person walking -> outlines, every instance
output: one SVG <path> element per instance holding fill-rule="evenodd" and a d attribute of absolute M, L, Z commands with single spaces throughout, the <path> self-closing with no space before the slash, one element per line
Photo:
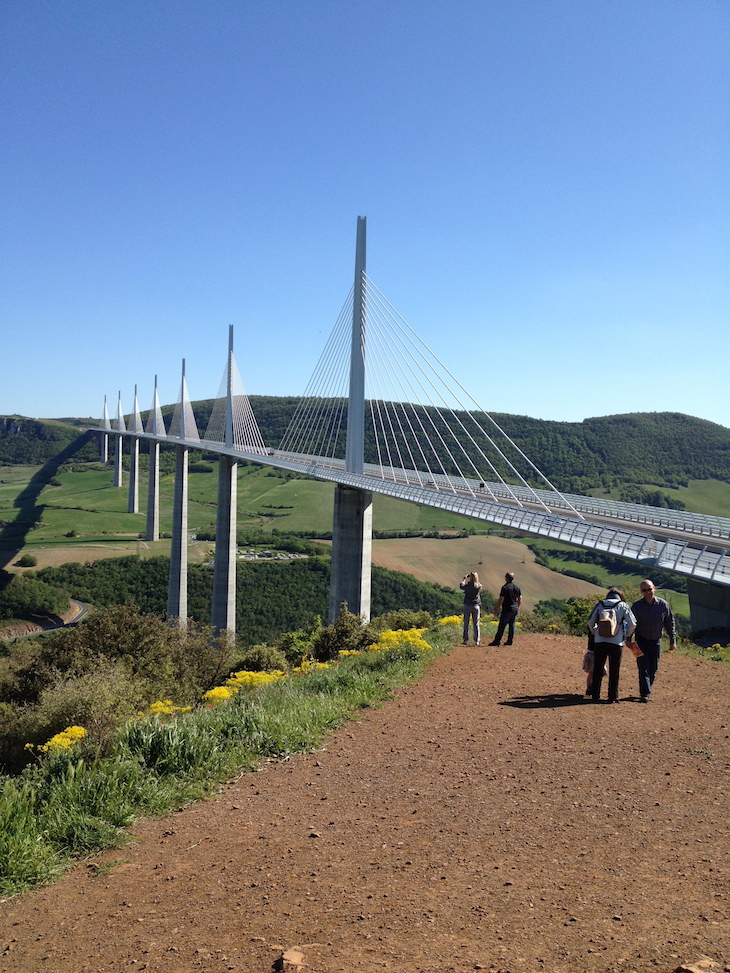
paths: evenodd
<path fill-rule="evenodd" d="M 505 577 L 505 582 L 500 591 L 499 599 L 495 608 L 495 613 L 501 612 L 497 631 L 494 639 L 489 645 L 494 646 L 499 646 L 506 627 L 508 632 L 508 638 L 504 645 L 513 645 L 515 625 L 522 598 L 520 588 L 514 584 L 514 572 L 506 572 Z"/>
<path fill-rule="evenodd" d="M 459 587 L 464 591 L 463 622 L 463 644 L 468 645 L 469 623 L 471 619 L 475 646 L 480 644 L 480 608 L 482 587 L 477 572 L 466 573 Z"/>
<path fill-rule="evenodd" d="M 612 587 L 608 592 L 606 598 L 596 605 L 588 620 L 588 631 L 594 635 L 594 666 L 592 686 L 592 702 L 599 703 L 605 664 L 608 659 L 609 670 L 608 703 L 619 703 L 618 693 L 620 669 L 623 645 L 636 629 L 636 619 L 631 609 L 625 602 L 623 593 L 620 588 Z"/>
<path fill-rule="evenodd" d="M 631 609 L 636 618 L 635 640 L 644 655 L 637 658 L 640 701 L 647 704 L 650 698 L 660 659 L 663 631 L 669 636 L 669 651 L 676 649 L 676 627 L 674 617 L 669 602 L 655 595 L 655 586 L 651 580 L 645 578 L 639 586 L 643 597 L 632 604 Z"/>

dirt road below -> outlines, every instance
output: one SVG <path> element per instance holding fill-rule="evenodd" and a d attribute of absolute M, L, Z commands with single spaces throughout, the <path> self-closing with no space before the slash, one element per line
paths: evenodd
<path fill-rule="evenodd" d="M 706 955 L 722 970 L 730 958 L 730 845 L 728 841 L 730 742 L 730 666 L 663 655 L 654 701 L 643 706 L 628 697 L 637 690 L 635 661 L 624 659 L 621 706 L 585 704 L 581 639 L 526 634 L 511 648 L 459 647 L 436 663 L 419 684 L 403 689 L 398 698 L 335 731 L 319 752 L 268 765 L 225 786 L 217 799 L 136 827 L 133 845 L 84 862 L 54 887 L 0 905 L 0 973 L 187 973 L 191 971 L 269 973 L 285 949 L 292 962 L 303 958 L 302 973 L 490 971 L 494 973 L 666 973 Z"/>

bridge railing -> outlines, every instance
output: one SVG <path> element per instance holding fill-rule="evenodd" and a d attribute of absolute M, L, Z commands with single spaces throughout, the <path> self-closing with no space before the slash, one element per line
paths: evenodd
<path fill-rule="evenodd" d="M 391 477 L 374 476 L 368 469 L 362 475 L 344 471 L 344 461 L 268 450 L 264 456 L 259 453 L 230 448 L 216 442 L 199 440 L 186 443 L 192 448 L 200 448 L 312 476 L 316 478 L 423 504 L 527 533 L 610 554 L 721 584 L 730 585 L 730 558 L 727 551 L 709 551 L 678 539 L 660 540 L 646 533 L 632 530 L 620 525 L 602 524 L 567 516 L 535 506 L 533 498 L 531 507 L 499 502 L 487 496 L 451 489 L 437 488 L 433 474 L 424 484 L 423 475 L 414 471 L 394 469 Z M 112 430 L 111 435 L 133 436 L 170 443 L 182 441 L 153 435 Z"/>

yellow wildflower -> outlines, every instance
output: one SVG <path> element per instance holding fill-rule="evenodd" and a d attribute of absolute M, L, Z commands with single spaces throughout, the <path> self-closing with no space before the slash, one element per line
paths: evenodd
<path fill-rule="evenodd" d="M 234 693 L 229 687 L 223 686 L 218 686 L 206 692 L 203 697 L 204 701 L 211 704 L 222 702 L 231 698 Z"/>
<path fill-rule="evenodd" d="M 70 726 L 52 737 L 46 744 L 42 745 L 39 749 L 44 752 L 58 752 L 62 750 L 69 749 L 73 744 L 87 736 L 87 732 L 83 727 L 75 726 Z"/>
<path fill-rule="evenodd" d="M 410 647 L 425 651 L 430 650 L 431 646 L 424 640 L 422 636 L 425 629 L 420 629 L 398 630 L 386 630 L 380 636 L 374 648 L 377 650 L 383 650 Z"/>

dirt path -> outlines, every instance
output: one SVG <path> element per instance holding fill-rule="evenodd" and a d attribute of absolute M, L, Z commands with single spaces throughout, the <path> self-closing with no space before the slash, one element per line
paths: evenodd
<path fill-rule="evenodd" d="M 635 662 L 624 660 L 622 706 L 584 704 L 580 639 L 527 634 L 512 648 L 457 648 L 397 699 L 334 732 L 320 752 L 272 764 L 227 785 L 218 799 L 137 827 L 134 845 L 81 864 L 54 887 L 0 905 L 0 973 L 187 973 L 191 971 L 269 973 L 282 950 L 297 949 L 304 957 L 303 973 L 458 971 L 581 973 L 667 973 L 706 954 L 723 967 L 730 959 L 730 847 L 728 841 L 730 741 L 730 667 L 664 655 L 654 701 L 646 707 L 628 700 L 635 684 Z"/>

